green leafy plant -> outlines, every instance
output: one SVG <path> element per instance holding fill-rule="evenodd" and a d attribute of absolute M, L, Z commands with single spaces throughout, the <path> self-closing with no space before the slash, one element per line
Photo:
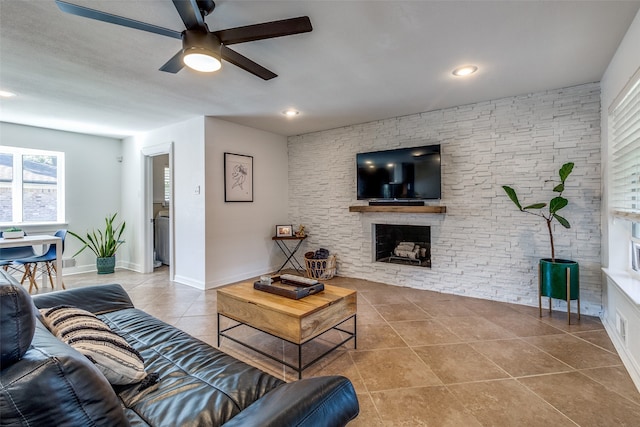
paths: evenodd
<path fill-rule="evenodd" d="M 556 213 L 568 205 L 568 200 L 562 196 L 565 189 L 565 182 L 572 171 L 574 166 L 573 162 L 563 164 L 559 171 L 560 182 L 552 190 L 558 194 L 551 199 L 549 203 L 536 203 L 529 205 L 523 207 L 519 201 L 516 192 L 512 187 L 506 186 L 501 186 L 513 203 L 517 206 L 520 211 L 530 214 L 538 216 L 545 219 L 549 235 L 551 248 L 551 260 L 555 263 L 555 252 L 552 225 L 554 219 L 558 221 L 565 228 L 570 228 L 570 222 L 566 219 Z M 543 210 L 548 207 L 548 210 Z"/>
<path fill-rule="evenodd" d="M 11 227 L 4 230 L 6 232 L 17 232 L 22 231 L 22 229 L 17 227 Z"/>
<path fill-rule="evenodd" d="M 125 229 L 126 224 L 124 221 L 116 226 L 114 224 L 117 214 L 117 212 L 111 216 L 107 216 L 105 219 L 106 226 L 104 231 L 100 230 L 95 230 L 86 233 L 86 239 L 71 231 L 69 233 L 81 241 L 85 245 L 80 249 L 72 256 L 74 257 L 83 251 L 88 248 L 99 258 L 104 258 L 114 256 L 118 248 L 125 242 L 121 237 Z"/>

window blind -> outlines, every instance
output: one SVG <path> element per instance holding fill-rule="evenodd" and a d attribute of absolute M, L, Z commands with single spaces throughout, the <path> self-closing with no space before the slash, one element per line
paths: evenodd
<path fill-rule="evenodd" d="M 614 216 L 626 218 L 636 221 L 640 221 L 640 71 L 634 77 L 620 100 L 614 107 L 610 113 L 610 135 L 612 143 L 611 158 L 611 181 L 610 204 Z"/>
<path fill-rule="evenodd" d="M 164 168 L 164 200 L 165 204 L 168 204 L 170 200 L 170 169 L 167 165 Z"/>

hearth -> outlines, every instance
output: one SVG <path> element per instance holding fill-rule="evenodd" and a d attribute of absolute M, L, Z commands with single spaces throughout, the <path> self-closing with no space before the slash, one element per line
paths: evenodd
<path fill-rule="evenodd" d="M 417 266 L 431 268 L 431 259 L 430 226 L 386 224 L 374 224 L 374 251 L 375 261 L 380 262 Z"/>

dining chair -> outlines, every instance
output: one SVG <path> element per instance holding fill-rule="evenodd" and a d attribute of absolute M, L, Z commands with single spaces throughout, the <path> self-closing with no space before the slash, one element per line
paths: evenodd
<path fill-rule="evenodd" d="M 24 281 L 26 272 L 17 267 L 13 263 L 13 261 L 19 259 L 28 257 L 32 257 L 36 255 L 34 251 L 32 246 L 16 246 L 14 247 L 10 247 L 0 248 L 0 265 L 6 272 L 10 269 L 23 274 L 22 281 Z M 0 237 L 4 236 L 3 235 L 2 231 L 0 231 Z M 36 287 L 37 290 L 37 284 Z"/>
<path fill-rule="evenodd" d="M 21 283 L 28 277 L 30 282 L 29 293 L 34 285 L 37 289 L 37 274 L 39 270 L 43 274 L 47 272 L 52 289 L 55 287 L 52 275 L 52 270 L 57 276 L 56 263 L 57 258 L 56 253 L 56 246 L 52 244 L 44 254 L 37 256 L 33 256 L 14 260 L 12 264 L 22 265 L 25 271 Z M 62 229 L 57 231 L 54 235 L 61 238 L 62 252 L 64 252 L 65 241 L 67 230 Z M 63 289 L 66 289 L 64 282 L 61 281 Z M 37 265 L 41 262 L 41 266 Z"/>

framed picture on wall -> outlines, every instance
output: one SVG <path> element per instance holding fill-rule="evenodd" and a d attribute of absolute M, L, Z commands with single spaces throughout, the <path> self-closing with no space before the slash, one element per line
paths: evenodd
<path fill-rule="evenodd" d="M 293 229 L 292 225 L 276 225 L 276 237 L 292 237 L 293 235 Z"/>
<path fill-rule="evenodd" d="M 224 152 L 224 174 L 225 196 L 225 202 L 253 202 L 253 156 L 228 153 Z"/>

